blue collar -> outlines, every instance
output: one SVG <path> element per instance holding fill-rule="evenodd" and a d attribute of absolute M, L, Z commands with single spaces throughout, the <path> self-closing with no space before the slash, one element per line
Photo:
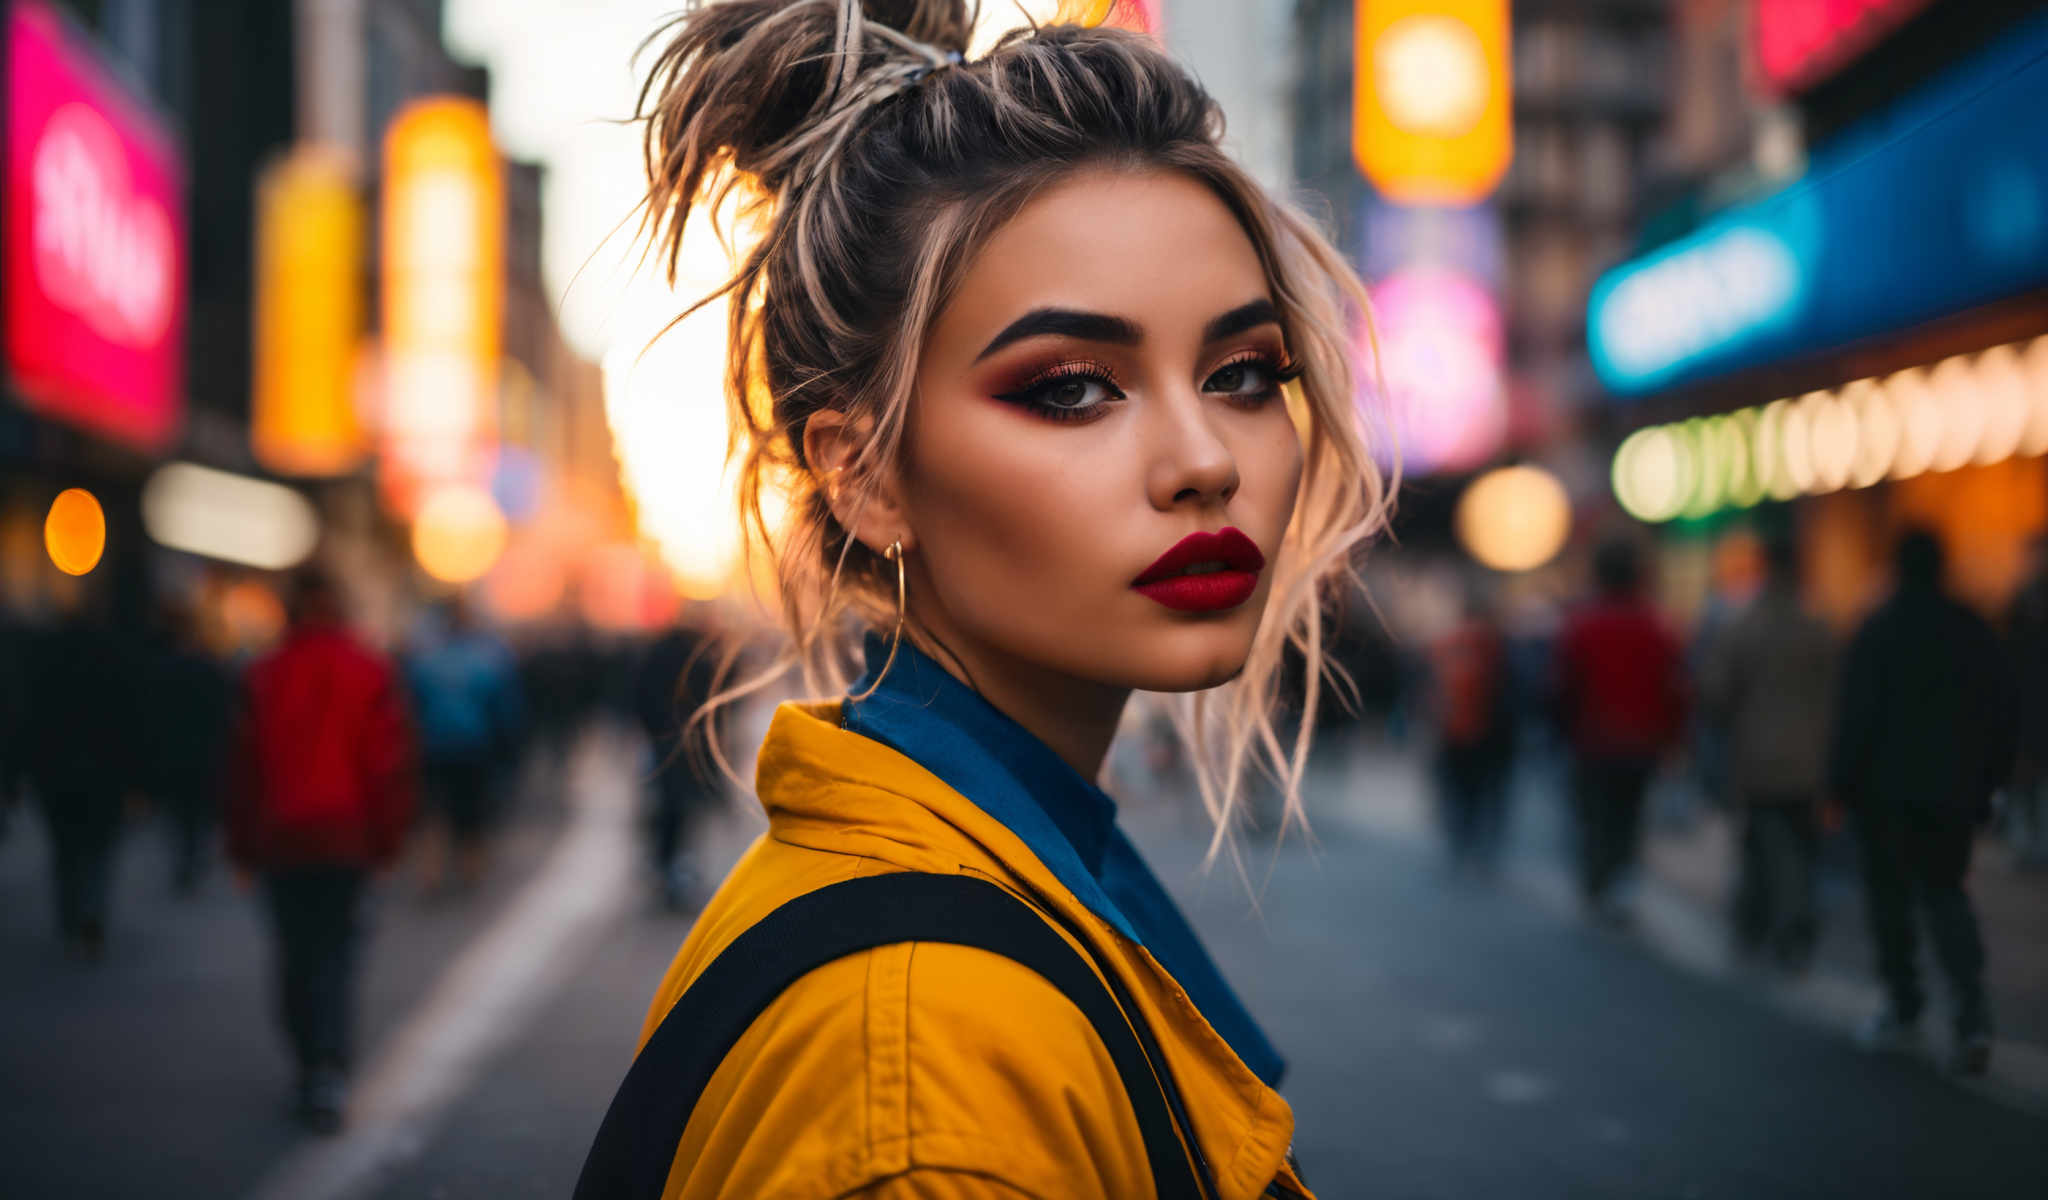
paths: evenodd
<path fill-rule="evenodd" d="M 840 725 L 908 756 L 1018 836 L 1073 896 L 1123 935 L 1148 949 L 1187 992 L 1189 999 L 1255 1075 L 1276 1087 L 1286 1065 L 1217 969 L 1184 916 L 1116 824 L 1116 803 L 1039 740 L 930 658 L 905 641 L 870 696 L 844 703 Z M 857 696 L 872 684 L 887 657 L 887 642 L 871 634 L 864 647 L 867 672 L 851 689 Z"/>
<path fill-rule="evenodd" d="M 1035 737 L 906 640 L 871 696 L 843 705 L 841 726 L 889 746 L 917 762 L 1019 836 L 1081 901 L 1134 940 L 1141 940 L 1099 887 L 1098 877 L 1116 818 L 1116 803 Z M 887 655 L 887 643 L 871 634 L 864 647 L 867 672 L 850 690 L 856 695 L 867 689 Z"/>

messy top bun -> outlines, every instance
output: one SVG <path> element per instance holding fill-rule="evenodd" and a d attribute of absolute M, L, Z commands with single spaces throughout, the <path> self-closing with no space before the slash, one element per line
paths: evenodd
<path fill-rule="evenodd" d="M 653 39 L 662 46 L 641 100 L 649 190 L 646 211 L 657 249 L 674 272 L 687 219 L 737 197 L 740 224 L 759 239 L 719 294 L 731 300 L 728 395 L 749 540 L 772 558 L 794 661 L 814 690 L 840 690 L 846 681 L 848 608 L 875 622 L 893 611 L 894 574 L 836 520 L 801 448 L 806 421 L 822 408 L 844 411 L 875 431 L 843 480 L 856 504 L 898 452 L 921 345 L 982 241 L 1046 186 L 1086 166 L 1175 170 L 1207 186 L 1233 211 L 1261 258 L 1301 380 L 1290 401 L 1304 440 L 1302 489 L 1275 568 L 1275 590 L 1244 673 L 1229 685 L 1177 701 L 1221 847 L 1247 767 L 1257 762 L 1281 780 L 1293 815 L 1323 672 L 1307 671 L 1300 737 L 1283 747 L 1272 722 L 1283 654 L 1290 640 L 1311 664 L 1323 664 L 1323 597 L 1350 574 L 1353 549 L 1383 523 L 1386 489 L 1365 447 L 1352 400 L 1346 310 L 1363 311 L 1366 297 L 1353 271 L 1310 224 L 1267 194 L 1217 147 L 1223 120 L 1212 98 L 1148 37 L 1118 29 L 1052 25 L 1011 32 L 981 59 L 962 61 L 974 20 L 964 0 L 700 0 Z M 770 530 L 761 501 L 770 487 L 788 494 L 788 519 Z M 765 677 L 725 694 L 730 700 L 766 683 Z"/>

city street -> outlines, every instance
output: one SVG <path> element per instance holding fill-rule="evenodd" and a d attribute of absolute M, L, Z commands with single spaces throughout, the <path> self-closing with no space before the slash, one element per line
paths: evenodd
<path fill-rule="evenodd" d="M 2038 1196 L 2048 1170 L 2048 1122 L 2041 1096 L 2005 1083 L 1962 1087 L 1923 1063 L 1866 1057 L 1824 1021 L 1749 986 L 1671 962 L 1669 901 L 1642 894 L 1639 937 L 1590 929 L 1558 903 L 1532 850 L 1494 887 L 1450 880 L 1422 837 L 1413 765 L 1377 750 L 1325 766 L 1312 801 L 1321 846 L 1282 850 L 1255 916 L 1227 864 L 1199 879 L 1200 819 L 1143 799 L 1125 803 L 1125 820 L 1291 1062 L 1285 1091 L 1298 1111 L 1297 1152 L 1320 1196 Z M 286 1071 L 266 1009 L 264 948 L 253 904 L 220 881 L 191 905 L 164 903 L 154 848 L 140 837 L 125 859 L 111 952 L 97 969 L 59 960 L 43 921 L 41 839 L 30 820 L 17 820 L 0 856 L 9 974 L 4 1194 L 11 1196 L 556 1197 L 567 1195 L 593 1128 L 629 1057 L 646 997 L 687 926 L 614 883 L 637 882 L 629 837 L 631 741 L 603 734 L 584 743 L 566 806 L 529 798 L 484 894 L 425 907 L 397 880 L 387 881 L 369 961 L 364 1057 L 349 1131 L 329 1141 L 299 1135 L 286 1117 Z M 759 825 L 736 813 L 705 838 L 699 861 L 722 870 Z M 1247 845 L 1253 880 L 1264 880 L 1270 849 Z"/>
<path fill-rule="evenodd" d="M 0 1028 L 0 1200 L 509 1200 L 569 1197 L 667 969 L 709 898 L 768 825 L 749 788 L 720 804 L 713 760 L 753 772 L 811 850 L 911 846 L 947 870 L 1014 834 L 1076 898 L 1147 944 L 1218 1028 L 1162 1027 L 1167 1058 L 1235 1045 L 1252 1071 L 1187 1093 L 1188 1106 L 1277 1157 L 1271 1114 L 1292 1105 L 1298 1174 L 1320 1198 L 2048 1198 L 2048 119 L 2048 4 L 2001 0 L 0 0 Z M 877 1155 L 848 1157 L 827 1105 L 908 1082 L 890 1036 L 836 1042 L 766 1021 L 739 1101 L 709 1097 L 676 1175 L 745 1200 L 776 1167 L 844 1200 L 957 1176 L 1009 1195 L 1068 1200 L 1077 1160 L 1136 1157 L 1131 1123 L 1073 1096 L 1072 1055 L 984 1004 L 954 1023 L 918 1004 L 920 1037 L 969 1071 L 955 1089 L 917 1081 L 912 1179 L 886 1121 L 861 1124 Z M 1101 846 L 1103 805 L 1071 772 L 1099 782 L 1272 1047 L 1222 1001 L 1157 887 Z M 1218 860 L 1195 769 L 1249 781 Z M 1299 762 L 1305 820 L 1282 836 L 1271 762 Z M 981 805 L 938 826 L 911 805 L 937 779 Z M 770 723 L 789 695 L 846 698 L 839 720 Z M 802 855 L 763 854 L 727 900 L 806 867 Z M 853 1012 L 809 977 L 787 1005 Z M 1052 1099 L 999 1112 L 989 1079 Z M 1297 761 L 1280 734 L 1321 726 Z"/>

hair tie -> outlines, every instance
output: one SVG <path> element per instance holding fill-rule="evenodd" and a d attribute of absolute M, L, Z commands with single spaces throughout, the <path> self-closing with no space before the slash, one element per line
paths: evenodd
<path fill-rule="evenodd" d="M 959 50 L 948 50 L 940 57 L 918 68 L 910 75 L 908 82 L 912 85 L 918 84 L 934 72 L 945 68 L 962 64 L 965 60 Z"/>

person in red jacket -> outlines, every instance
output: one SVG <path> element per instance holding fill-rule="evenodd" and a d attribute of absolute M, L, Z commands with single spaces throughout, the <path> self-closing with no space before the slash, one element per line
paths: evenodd
<path fill-rule="evenodd" d="M 260 873 L 277 943 L 280 1016 L 299 1066 L 299 1113 L 309 1127 L 326 1133 L 339 1129 L 350 1050 L 352 997 L 362 931 L 362 901 L 367 877 L 395 859 L 414 804 L 414 740 L 393 665 L 345 629 L 336 584 L 321 572 L 307 571 L 293 581 L 289 630 L 280 647 L 248 668 L 229 799 L 228 852 L 245 877 Z"/>
<path fill-rule="evenodd" d="M 1612 918 L 1622 917 L 1608 896 L 1615 880 L 1635 857 L 1648 783 L 1659 760 L 1675 745 L 1684 726 L 1686 699 L 1681 646 L 1642 592 L 1643 563 L 1634 545 L 1618 541 L 1600 547 L 1594 565 L 1597 596 L 1572 615 L 1560 635 L 1557 650 L 1558 711 L 1572 755 L 1580 856 L 1580 888 L 1589 912 Z"/>

